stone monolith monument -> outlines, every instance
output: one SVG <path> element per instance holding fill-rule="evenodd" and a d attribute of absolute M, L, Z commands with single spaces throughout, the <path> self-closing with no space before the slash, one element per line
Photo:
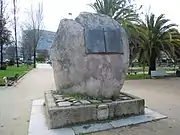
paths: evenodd
<path fill-rule="evenodd" d="M 118 96 L 123 85 L 128 67 L 129 59 L 129 51 L 128 38 L 126 32 L 118 22 L 108 16 L 100 14 L 90 13 L 83 12 L 75 20 L 69 19 L 65 19 L 61 20 L 61 21 L 51 48 L 51 56 L 54 73 L 55 82 L 57 90 L 63 93 L 79 93 L 84 94 L 95 97 L 104 97 L 109 98 Z"/>

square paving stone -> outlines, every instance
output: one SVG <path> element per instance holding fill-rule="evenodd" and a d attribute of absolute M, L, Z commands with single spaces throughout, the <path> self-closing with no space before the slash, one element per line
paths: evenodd
<path fill-rule="evenodd" d="M 80 100 L 81 103 L 85 105 L 90 104 L 92 104 L 87 100 Z"/>
<path fill-rule="evenodd" d="M 57 103 L 59 107 L 66 107 L 71 106 L 72 103 L 67 101 L 63 102 L 61 102 Z"/>
<path fill-rule="evenodd" d="M 89 124 L 80 126 L 76 126 L 72 127 L 72 128 L 76 134 L 82 134 L 95 132 L 100 131 L 111 129 L 112 129 L 112 125 L 108 123 L 101 123 L 97 124 Z"/>
<path fill-rule="evenodd" d="M 142 123 L 149 122 L 156 120 L 164 119 L 168 117 L 167 116 L 160 114 L 149 109 L 145 108 L 145 114 L 137 116 L 133 116 L 128 118 L 117 120 L 111 121 L 110 124 L 115 128 L 117 128 L 125 126 L 133 125 Z"/>
<path fill-rule="evenodd" d="M 38 100 L 33 100 L 32 104 L 35 105 L 40 106 L 44 104 L 45 100 L 43 99 L 36 99 Z"/>
<path fill-rule="evenodd" d="M 93 104 L 103 103 L 99 100 L 91 100 L 89 101 Z"/>
<path fill-rule="evenodd" d="M 28 133 L 28 135 L 75 135 L 74 130 L 73 132 L 72 128 L 65 128 L 49 130 L 46 123 L 44 112 L 43 103 L 41 102 L 42 103 L 38 102 L 41 100 L 38 100 L 33 103 L 38 103 L 38 107 L 37 105 L 36 107 L 37 104 L 33 105 L 32 107 L 29 126 Z"/>
<path fill-rule="evenodd" d="M 105 103 L 112 102 L 112 100 L 108 99 L 106 100 L 101 100 Z"/>

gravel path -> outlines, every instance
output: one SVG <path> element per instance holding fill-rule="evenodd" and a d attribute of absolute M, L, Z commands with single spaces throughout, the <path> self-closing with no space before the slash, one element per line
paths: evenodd
<path fill-rule="evenodd" d="M 169 118 L 165 120 L 128 127 L 119 129 L 115 129 L 91 134 L 94 135 L 171 135 L 180 135 L 180 88 L 180 79 L 158 79 L 154 80 L 138 80 L 126 81 L 124 86 L 123 91 L 133 94 L 142 98 L 146 99 L 146 104 L 148 107 L 168 116 Z M 30 110 L 31 108 L 31 101 L 34 99 L 43 98 L 43 92 L 49 90 L 54 89 L 54 82 L 53 77 L 52 70 L 50 66 L 45 64 L 41 64 L 36 67 L 38 68 L 31 71 L 26 75 L 24 77 L 19 84 L 14 87 L 8 88 L 0 88 L 0 135 L 26 135 L 28 127 Z"/>

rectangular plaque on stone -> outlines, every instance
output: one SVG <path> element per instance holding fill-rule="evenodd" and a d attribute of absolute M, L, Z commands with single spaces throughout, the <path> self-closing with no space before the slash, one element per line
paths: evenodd
<path fill-rule="evenodd" d="M 122 54 L 123 52 L 123 45 L 120 32 L 120 29 L 104 29 L 99 28 L 95 29 L 85 29 L 85 35 L 86 53 L 89 54 L 97 54 L 95 53 L 104 54 L 112 54 L 110 53 Z"/>
<path fill-rule="evenodd" d="M 105 47 L 104 38 L 104 34 L 103 29 L 95 29 L 91 30 L 89 29 L 85 29 L 85 39 L 86 49 L 86 53 L 90 54 L 93 53 L 105 53 Z"/>
<path fill-rule="evenodd" d="M 121 38 L 120 29 L 113 29 L 115 30 L 111 29 L 107 29 L 109 30 L 105 30 L 104 33 L 105 37 L 106 51 L 108 53 L 115 53 L 122 54 L 123 52 L 123 44 Z"/>

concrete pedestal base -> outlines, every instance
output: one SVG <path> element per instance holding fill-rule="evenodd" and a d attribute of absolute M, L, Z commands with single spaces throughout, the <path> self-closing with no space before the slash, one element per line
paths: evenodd
<path fill-rule="evenodd" d="M 54 98 L 53 91 L 48 91 L 50 92 L 45 92 L 45 100 L 47 116 L 48 125 L 49 129 L 60 128 L 73 125 L 76 124 L 82 124 L 94 122 L 98 121 L 102 121 L 120 118 L 122 118 L 144 114 L 145 103 L 144 100 L 129 94 L 125 93 L 121 93 L 118 99 L 114 101 L 110 100 L 105 100 L 94 102 L 94 100 L 77 100 L 69 97 L 67 98 L 62 98 L 62 95 L 56 95 L 57 98 L 58 96 L 58 100 Z"/>
<path fill-rule="evenodd" d="M 28 135 L 73 135 L 84 134 L 89 133 L 102 131 L 110 129 L 123 127 L 125 126 L 134 125 L 147 122 L 156 121 L 158 120 L 167 118 L 167 117 L 163 115 L 149 109 L 145 108 L 145 110 L 144 114 L 137 116 L 128 117 L 128 118 L 112 120 L 106 121 L 102 123 L 93 123 L 89 124 L 75 125 L 71 127 L 66 128 L 52 129 L 48 129 L 45 112 L 44 111 L 44 105 L 43 107 L 44 100 L 40 99 L 41 100 L 34 100 L 33 103 L 31 111 L 30 122 L 29 124 Z"/>

